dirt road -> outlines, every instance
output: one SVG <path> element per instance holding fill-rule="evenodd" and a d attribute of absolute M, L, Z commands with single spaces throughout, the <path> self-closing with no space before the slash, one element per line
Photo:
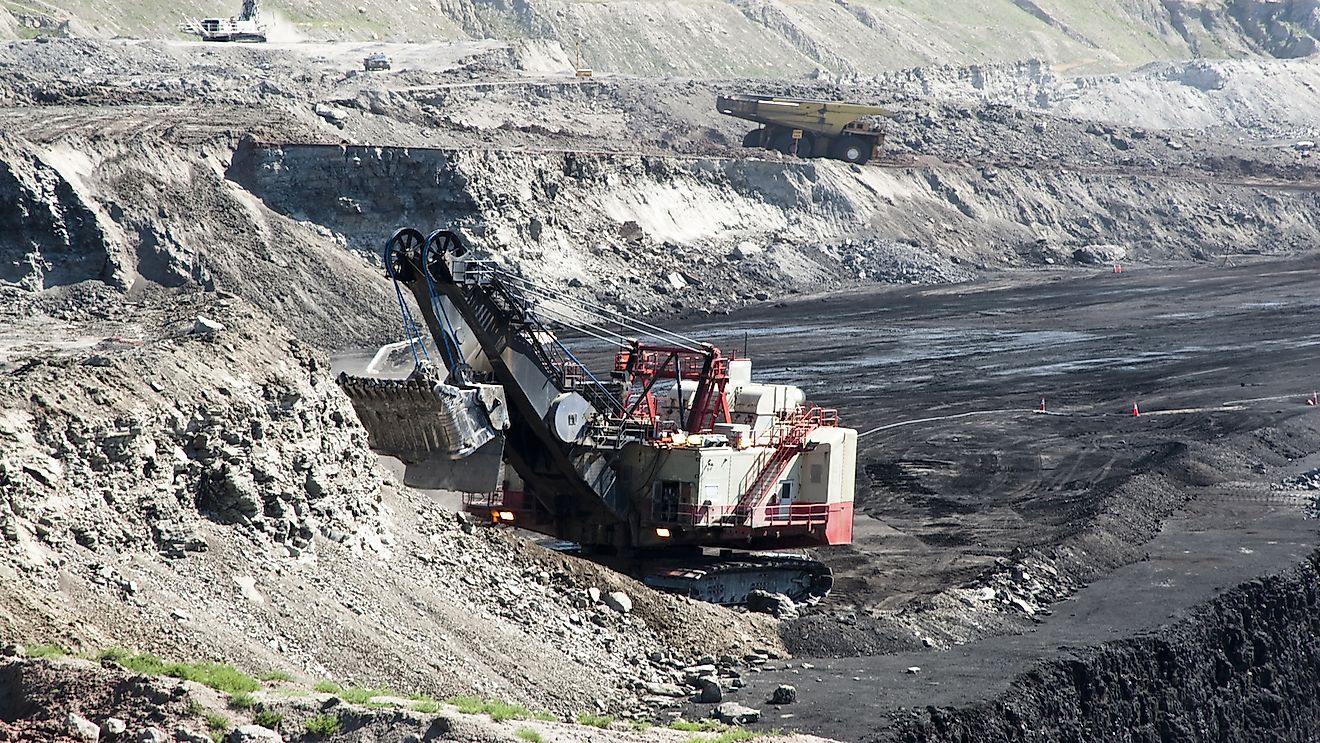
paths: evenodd
<path fill-rule="evenodd" d="M 770 715 L 766 721 L 853 741 L 885 726 L 899 707 L 960 706 L 987 698 L 1061 646 L 1085 646 L 1126 636 L 1168 621 L 1229 586 L 1293 564 L 1319 544 L 1315 522 L 1303 519 L 1306 494 L 1270 489 L 1282 477 L 1320 465 L 1320 413 L 1304 401 L 1320 383 L 1320 294 L 1313 285 L 1318 259 L 1231 266 L 1129 267 L 1123 272 L 1047 273 L 935 288 L 903 288 L 796 302 L 687 329 L 741 351 L 745 339 L 760 375 L 804 385 L 815 402 L 839 407 L 845 422 L 863 431 L 856 544 L 822 554 L 839 577 L 839 589 L 820 613 L 784 630 L 799 653 L 845 655 L 908 647 L 909 652 L 832 660 L 800 657 L 786 669 L 755 676 L 743 699 L 760 704 L 778 682 L 797 684 L 803 703 Z M 1026 555 L 1034 555 L 1066 577 L 1054 580 L 1055 595 L 997 618 L 948 597 L 972 595 Z M 923 651 L 912 641 L 922 634 L 950 652 Z M 874 638 L 857 644 L 858 628 Z M 1035 412 L 1044 397 L 1049 414 Z"/>

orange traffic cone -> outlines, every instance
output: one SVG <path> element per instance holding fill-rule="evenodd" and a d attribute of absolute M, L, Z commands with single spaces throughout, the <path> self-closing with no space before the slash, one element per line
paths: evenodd
<path fill-rule="evenodd" d="M 1122 274 L 1122 268 L 1121 264 L 1115 264 L 1113 270 L 1113 274 Z"/>
<path fill-rule="evenodd" d="M 1138 406 L 1137 402 L 1134 402 L 1132 410 L 1132 417 L 1140 417 L 1141 414 Z"/>

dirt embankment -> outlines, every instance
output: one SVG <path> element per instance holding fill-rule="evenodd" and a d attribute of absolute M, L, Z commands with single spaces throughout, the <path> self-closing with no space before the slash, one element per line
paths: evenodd
<path fill-rule="evenodd" d="M 859 76 L 895 68 L 936 63 L 1016 60 L 1034 56 L 1069 65 L 1103 69 L 1130 67 L 1161 58 L 1266 56 L 1303 57 L 1316 51 L 1315 0 L 1230 0 L 1219 2 L 1120 0 L 1097 12 L 1088 3 L 990 0 L 975 6 L 911 6 L 887 0 L 852 6 L 799 2 L 731 0 L 708 3 L 699 8 L 656 2 L 529 2 L 492 4 L 463 0 L 416 6 L 373 0 L 287 0 L 266 9 L 273 41 L 336 38 L 417 42 L 442 38 L 549 40 L 568 50 L 580 45 L 585 63 L 600 71 L 661 75 L 787 77 L 813 74 Z M 181 18 L 234 12 L 200 0 L 173 3 L 145 0 L 130 14 L 85 0 L 69 0 L 56 7 L 36 1 L 0 10 L 0 39 L 38 35 L 172 37 Z"/>
<path fill-rule="evenodd" d="M 5 319 L 10 361 L 0 427 L 0 579 L 7 587 L 0 602 L 0 623 L 5 641 L 44 641 L 90 653 L 112 645 L 135 647 L 180 660 L 221 658 L 254 673 L 277 668 L 310 682 L 320 678 L 443 696 L 461 694 L 498 698 L 565 713 L 592 709 L 641 714 L 648 684 L 671 683 L 677 671 L 703 655 L 742 657 L 756 649 L 782 654 L 769 620 L 652 592 L 603 568 L 544 550 L 504 532 L 475 528 L 420 494 L 401 487 L 379 468 L 348 402 L 331 381 L 325 357 L 238 298 L 221 299 L 158 290 L 65 327 L 36 303 Z M 632 596 L 632 611 L 620 612 L 593 598 L 589 588 Z"/>
<path fill-rule="evenodd" d="M 1115 260 L 1211 259 L 1218 252 L 1285 252 L 1304 249 L 1320 231 L 1314 192 L 1268 191 L 1192 178 L 1145 178 L 1137 174 L 958 167 L 940 169 L 857 167 L 830 161 L 780 163 L 773 160 L 363 147 L 272 145 L 241 148 L 227 174 L 277 212 L 324 225 L 357 250 L 375 250 L 397 225 L 457 226 L 479 249 L 516 270 L 559 285 L 580 286 L 606 302 L 644 311 L 720 309 L 735 295 L 743 301 L 830 282 L 937 281 L 969 277 L 976 268 Z"/>

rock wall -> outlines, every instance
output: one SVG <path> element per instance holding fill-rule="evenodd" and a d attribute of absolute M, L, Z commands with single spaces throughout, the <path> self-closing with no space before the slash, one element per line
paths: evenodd
<path fill-rule="evenodd" d="M 1026 169 L 966 168 L 858 168 L 835 162 L 538 152 L 253 144 L 240 150 L 227 174 L 276 212 L 322 225 L 354 249 L 375 254 L 395 228 L 458 227 L 478 249 L 524 274 L 594 294 L 599 300 L 637 310 L 702 309 L 719 302 L 817 287 L 823 282 L 943 280 L 969 276 L 972 267 L 1064 263 L 1100 255 L 1139 260 L 1209 257 L 1224 251 L 1278 252 L 1306 249 L 1320 234 L 1316 194 L 1302 191 L 1268 191 L 1213 182 L 1203 177 L 1150 179 L 1136 175 Z M 1083 137 L 1103 148 L 1167 149 L 1166 141 L 1099 127 Z M 966 126 L 940 129 L 939 137 L 954 138 L 977 125 L 969 111 Z M 1026 130 L 1031 123 L 1019 113 L 1001 112 Z M 913 148 L 933 146 L 914 139 Z"/>
<path fill-rule="evenodd" d="M 238 293 L 274 315 L 297 318 L 299 336 L 325 346 L 374 343 L 394 325 L 393 297 L 386 292 L 377 270 L 323 229 L 269 213 L 254 197 L 223 176 L 231 151 L 223 140 L 196 147 L 144 137 L 128 141 L 74 138 L 43 144 L 0 139 L 0 281 L 32 291 L 98 280 L 125 292 L 138 285 L 187 286 Z"/>
<path fill-rule="evenodd" d="M 1062 740 L 1115 741 L 1308 741 L 1320 733 L 1320 703 L 1312 691 L 1320 682 L 1320 655 L 1313 640 L 1320 631 L 1320 552 L 1294 568 L 1235 587 L 1197 611 L 1191 618 L 1130 639 L 1068 653 L 1067 657 L 1044 663 L 1018 680 L 1003 698 L 992 704 L 957 710 L 928 708 L 898 732 L 874 739 L 918 742 Z"/>
<path fill-rule="evenodd" d="M 0 279 L 34 291 L 91 279 L 126 287 L 126 279 L 113 231 L 97 208 L 89 202 L 76 174 L 78 159 L 43 158 L 28 145 L 0 136 Z M 65 172 L 61 172 L 60 164 L 66 165 Z"/>
<path fill-rule="evenodd" d="M 0 423 L 0 524 L 11 558 L 32 579 L 53 588 L 64 553 L 77 545 L 100 554 L 148 550 L 173 558 L 208 548 L 198 532 L 199 518 L 248 527 L 246 532 L 295 557 L 310 548 L 316 533 L 335 541 L 376 540 L 380 476 L 349 403 L 326 378 L 325 360 L 285 332 L 273 332 L 222 303 L 205 310 L 216 324 L 195 326 L 185 303 L 160 340 L 113 337 L 102 341 L 102 350 L 76 365 L 60 359 L 29 364 L 10 378 L 10 389 L 24 389 L 23 397 L 8 397 Z"/>

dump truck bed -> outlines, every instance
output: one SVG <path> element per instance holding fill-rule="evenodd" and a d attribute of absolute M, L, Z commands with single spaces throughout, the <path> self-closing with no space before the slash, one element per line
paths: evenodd
<path fill-rule="evenodd" d="M 763 124 L 776 125 L 834 136 L 840 135 L 846 126 L 865 116 L 890 117 L 891 113 L 886 109 L 878 106 L 841 102 L 752 95 L 718 96 L 717 109 L 720 113 Z"/>

